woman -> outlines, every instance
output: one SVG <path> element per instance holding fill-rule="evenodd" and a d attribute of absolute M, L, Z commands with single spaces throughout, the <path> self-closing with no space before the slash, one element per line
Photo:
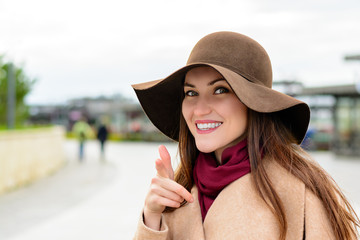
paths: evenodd
<path fill-rule="evenodd" d="M 206 36 L 197 43 L 191 53 L 186 66 L 162 80 L 133 85 L 142 107 L 155 126 L 167 136 L 179 142 L 179 152 L 181 162 L 174 175 L 169 154 L 164 146 L 159 147 L 160 158 L 155 161 L 157 175 L 152 180 L 150 189 L 145 201 L 144 210 L 134 239 L 317 239 L 356 239 L 359 220 L 354 211 L 331 177 L 306 155 L 299 146 L 303 139 L 308 127 L 310 112 L 306 104 L 296 99 L 271 89 L 272 81 L 272 70 L 270 60 L 264 49 L 254 40 L 241 34 L 230 32 L 218 32 Z"/>

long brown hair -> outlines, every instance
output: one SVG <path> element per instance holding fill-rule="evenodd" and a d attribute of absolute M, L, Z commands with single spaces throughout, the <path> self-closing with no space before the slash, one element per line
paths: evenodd
<path fill-rule="evenodd" d="M 335 235 L 336 239 L 340 240 L 349 239 L 356 239 L 357 233 L 356 227 L 359 227 L 359 219 L 351 206 L 332 178 L 318 165 L 310 159 L 304 150 L 298 145 L 294 144 L 295 140 L 290 131 L 281 120 L 277 113 L 260 113 L 248 108 L 248 126 L 247 131 L 249 158 L 250 160 L 252 176 L 258 193 L 269 206 L 272 210 L 277 218 L 280 229 L 280 240 L 286 239 L 287 223 L 282 202 L 274 188 L 268 176 L 260 152 L 264 152 L 266 156 L 275 161 L 299 179 L 320 199 L 323 204 Z M 193 185 L 193 178 L 192 173 L 195 160 L 198 154 L 194 139 L 187 126 L 182 115 L 180 121 L 179 146 L 180 163 L 175 173 L 175 181 L 184 186 L 189 192 Z M 166 211 L 172 211 L 173 209 L 167 207 Z"/>

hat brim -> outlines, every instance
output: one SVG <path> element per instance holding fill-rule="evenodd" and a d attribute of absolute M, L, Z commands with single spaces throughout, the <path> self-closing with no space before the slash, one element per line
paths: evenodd
<path fill-rule="evenodd" d="M 308 127 L 310 116 L 310 111 L 308 105 L 292 97 L 274 90 L 259 83 L 249 81 L 244 77 L 227 68 L 219 65 L 199 62 L 184 66 L 164 79 L 132 85 L 144 111 L 151 121 L 160 131 L 173 140 L 178 141 L 180 116 L 181 112 L 183 85 L 186 72 L 195 67 L 202 66 L 210 66 L 219 72 L 227 81 L 232 88 L 239 99 L 249 108 L 258 112 L 267 113 L 276 112 L 280 114 L 280 117 L 293 134 L 298 144 L 301 143 Z"/>

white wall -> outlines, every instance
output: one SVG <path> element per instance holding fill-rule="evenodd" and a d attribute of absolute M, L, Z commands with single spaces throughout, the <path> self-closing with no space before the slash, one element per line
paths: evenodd
<path fill-rule="evenodd" d="M 52 173 L 61 167 L 65 161 L 64 145 L 65 137 L 65 131 L 62 127 L 53 127 L 37 129 L 22 130 L 2 131 L 0 133 L 0 194 L 4 192 L 30 183 L 36 180 Z"/>

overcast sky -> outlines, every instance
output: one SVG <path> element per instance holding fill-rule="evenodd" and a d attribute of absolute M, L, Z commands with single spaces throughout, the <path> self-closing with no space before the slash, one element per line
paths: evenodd
<path fill-rule="evenodd" d="M 345 62 L 343 59 L 346 54 L 360 54 L 360 0 L 307 0 L 299 1 L 277 0 L 208 0 L 204 1 L 190 0 L 175 1 L 169 0 L 141 0 L 137 1 L 103 0 L 10 0 L 6 1 L 0 0 L 0 55 L 24 67 L 27 75 L 39 79 L 32 92 L 27 98 L 27 102 L 32 104 L 39 103 L 45 104 L 63 102 L 67 99 L 88 96 L 110 95 L 120 93 L 128 97 L 136 98 L 130 84 L 163 78 L 185 64 L 192 48 L 199 39 L 209 33 L 223 30 L 240 32 L 257 40 L 269 53 L 273 66 L 274 80 L 299 80 L 307 86 L 352 83 L 360 81 L 360 62 Z"/>

